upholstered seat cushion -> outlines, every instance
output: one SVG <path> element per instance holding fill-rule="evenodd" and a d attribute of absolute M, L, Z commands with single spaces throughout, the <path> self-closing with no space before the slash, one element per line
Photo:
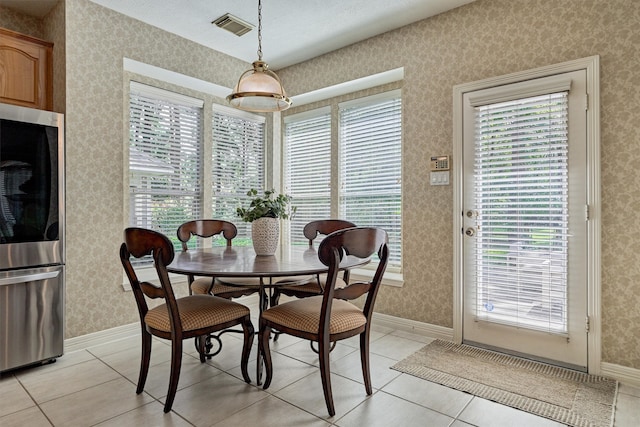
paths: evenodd
<path fill-rule="evenodd" d="M 190 295 L 176 300 L 184 332 L 207 327 L 213 324 L 219 324 L 228 322 L 245 316 L 250 313 L 249 309 L 245 306 L 225 299 L 208 295 Z M 145 314 L 145 323 L 152 328 L 162 331 L 171 332 L 168 311 L 166 304 L 162 304 L 150 310 Z"/>
<path fill-rule="evenodd" d="M 211 294 L 216 295 L 228 292 L 232 292 L 258 290 L 259 286 L 259 278 L 223 278 L 219 279 L 216 279 Z M 201 277 L 203 278 L 196 278 L 191 285 L 192 294 L 208 294 L 208 291 L 211 284 L 211 278 Z M 241 286 L 245 284 L 248 286 Z"/>
<path fill-rule="evenodd" d="M 262 313 L 263 319 L 285 327 L 311 333 L 318 333 L 320 314 L 323 296 L 319 295 L 288 302 L 271 308 Z M 366 318 L 361 309 L 347 301 L 334 299 L 332 305 L 330 324 L 330 334 L 335 334 L 344 332 L 358 328 L 366 324 Z"/>
<path fill-rule="evenodd" d="M 303 292 L 318 295 L 323 293 L 323 290 L 326 283 L 326 275 L 319 275 L 321 286 L 319 284 L 315 277 L 314 277 L 307 281 L 302 284 L 290 285 L 282 286 L 281 289 L 286 290 L 290 290 L 299 292 Z M 342 288 L 347 286 L 346 282 L 340 278 L 336 278 L 335 288 Z"/>

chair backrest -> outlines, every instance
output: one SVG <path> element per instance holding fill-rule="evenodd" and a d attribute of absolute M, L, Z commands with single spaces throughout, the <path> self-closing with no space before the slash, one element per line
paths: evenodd
<path fill-rule="evenodd" d="M 198 220 L 188 221 L 179 226 L 177 233 L 178 238 L 182 244 L 182 250 L 185 251 L 188 249 L 187 244 L 193 234 L 194 235 L 204 238 L 208 238 L 221 233 L 226 240 L 227 246 L 232 246 L 232 239 L 237 236 L 237 227 L 232 223 L 227 221 L 214 219 L 200 219 Z"/>
<path fill-rule="evenodd" d="M 370 227 L 354 227 L 336 231 L 325 238 L 321 243 L 318 250 L 318 256 L 320 261 L 329 267 L 322 305 L 321 319 L 327 319 L 326 313 L 330 313 L 332 298 L 351 300 L 367 294 L 363 312 L 370 322 L 375 301 L 388 261 L 389 256 L 387 244 L 388 238 L 386 231 L 380 228 Z M 379 260 L 378 266 L 371 281 L 350 283 L 346 288 L 335 289 L 335 282 L 338 275 L 339 265 L 343 257 L 354 257 L 362 259 L 369 258 L 377 253 Z"/>
<path fill-rule="evenodd" d="M 318 220 L 309 222 L 304 226 L 303 233 L 305 237 L 309 240 L 309 247 L 313 246 L 313 240 L 320 234 L 325 235 L 325 236 L 342 229 L 356 227 L 356 224 L 349 221 L 338 219 L 327 219 L 323 220 Z"/>
<path fill-rule="evenodd" d="M 124 230 L 124 240 L 120 248 L 120 259 L 129 281 L 136 300 L 141 321 L 144 325 L 144 317 L 148 311 L 148 307 L 145 297 L 153 299 L 162 297 L 170 308 L 170 317 L 172 321 L 177 313 L 177 306 L 167 271 L 166 266 L 172 262 L 175 254 L 173 244 L 164 234 L 151 230 L 132 227 Z M 141 258 L 147 255 L 152 255 L 160 283 L 160 287 L 148 282 L 140 282 L 131 263 L 131 258 Z"/>

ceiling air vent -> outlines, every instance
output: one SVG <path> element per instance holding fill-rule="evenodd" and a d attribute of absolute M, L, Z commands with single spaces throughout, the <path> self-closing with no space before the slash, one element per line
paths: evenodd
<path fill-rule="evenodd" d="M 233 15 L 226 13 L 226 14 L 212 21 L 212 23 L 219 27 L 228 31 L 238 36 L 241 36 L 247 33 L 253 29 L 253 25 Z"/>

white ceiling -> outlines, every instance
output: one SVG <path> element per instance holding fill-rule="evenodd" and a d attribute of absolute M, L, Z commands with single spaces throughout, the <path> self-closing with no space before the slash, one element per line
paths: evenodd
<path fill-rule="evenodd" d="M 274 69 L 279 69 L 409 24 L 474 1 L 470 0 L 264 0 L 262 7 L 262 43 L 263 59 Z M 224 13 L 230 13 L 257 27 L 257 0 L 91 0 L 93 2 L 250 63 L 257 59 L 257 28 L 239 37 L 210 23 Z M 58 0 L 0 0 L 0 5 L 38 16 L 44 16 Z"/>

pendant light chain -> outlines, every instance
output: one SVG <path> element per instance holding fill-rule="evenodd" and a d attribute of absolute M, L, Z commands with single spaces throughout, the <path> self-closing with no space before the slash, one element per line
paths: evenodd
<path fill-rule="evenodd" d="M 262 39 L 261 31 L 262 29 L 262 25 L 261 21 L 262 17 L 261 11 L 262 9 L 261 0 L 259 0 L 258 3 L 258 50 L 257 52 L 259 61 L 262 61 L 262 49 L 261 45 Z"/>

